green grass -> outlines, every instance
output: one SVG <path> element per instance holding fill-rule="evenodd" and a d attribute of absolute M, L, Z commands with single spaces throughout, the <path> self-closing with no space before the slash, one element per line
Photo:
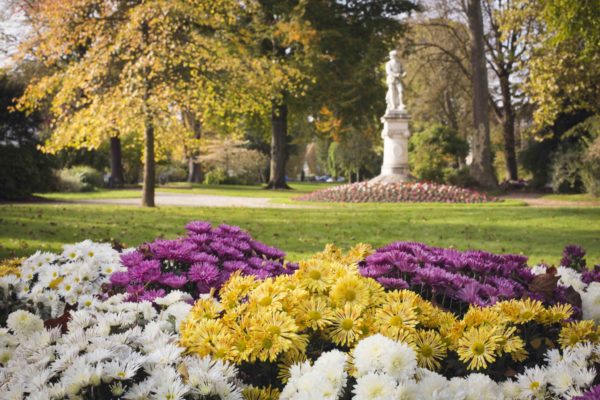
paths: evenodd
<path fill-rule="evenodd" d="M 96 240 L 119 239 L 131 247 L 159 236 L 171 239 L 184 232 L 184 223 L 196 219 L 238 225 L 247 230 L 257 239 L 287 251 L 294 260 L 321 250 L 325 244 L 332 242 L 344 247 L 360 242 L 366 242 L 378 246 L 397 240 L 419 241 L 438 246 L 451 246 L 461 249 L 475 248 L 498 252 L 509 252 L 527 254 L 533 262 L 558 263 L 564 244 L 578 243 L 588 250 L 588 263 L 600 263 L 600 208 L 587 207 L 569 208 L 535 208 L 506 203 L 477 205 L 406 204 L 350 205 L 298 209 L 203 208 L 181 207 L 164 207 L 149 209 L 127 206 L 56 204 L 34 204 L 0 205 L 0 258 L 16 255 L 27 255 L 38 249 L 58 250 L 63 243 L 69 243 L 89 238 Z"/>
<path fill-rule="evenodd" d="M 213 185 L 178 183 L 174 183 L 165 186 L 157 187 L 157 193 L 163 192 L 189 194 L 197 194 L 242 197 L 262 197 L 276 199 L 288 199 L 308 193 L 334 185 L 326 183 L 291 183 L 290 186 L 295 190 L 265 190 L 262 185 Z M 61 201 L 95 199 L 105 199 L 109 198 L 113 199 L 136 198 L 141 197 L 141 189 L 137 188 L 116 190 L 100 189 L 91 192 L 75 193 L 38 193 L 37 196 L 45 199 Z"/>

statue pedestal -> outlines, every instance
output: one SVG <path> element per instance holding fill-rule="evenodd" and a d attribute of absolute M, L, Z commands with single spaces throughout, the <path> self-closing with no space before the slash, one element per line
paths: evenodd
<path fill-rule="evenodd" d="M 384 141 L 384 150 L 383 163 L 380 175 L 370 180 L 370 183 L 378 183 L 382 184 L 411 181 L 411 177 L 409 172 L 408 157 L 408 138 L 410 137 L 409 124 L 410 117 L 406 111 L 389 111 L 381 118 L 384 125 L 382 133 Z"/>

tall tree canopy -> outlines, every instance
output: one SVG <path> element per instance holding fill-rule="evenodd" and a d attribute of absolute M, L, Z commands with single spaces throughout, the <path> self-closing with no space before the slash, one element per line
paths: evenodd
<path fill-rule="evenodd" d="M 30 110 L 43 106 L 48 106 L 53 116 L 53 133 L 44 146 L 46 151 L 53 152 L 65 147 L 80 147 L 95 148 L 114 135 L 135 135 L 145 142 L 143 205 L 154 206 L 154 185 L 155 141 L 159 150 L 180 140 L 185 130 L 177 111 L 184 108 L 198 114 L 211 113 L 225 114 L 224 109 L 244 110 L 260 108 L 257 98 L 243 95 L 242 74 L 253 69 L 252 61 L 240 54 L 244 47 L 235 45 L 241 34 L 236 27 L 251 8 L 250 4 L 233 0 L 202 1 L 198 0 L 153 0 L 147 1 L 69 0 L 65 1 L 41 0 L 29 12 L 35 35 L 23 45 L 22 54 L 42 61 L 51 72 L 31 83 L 21 101 L 21 108 Z"/>

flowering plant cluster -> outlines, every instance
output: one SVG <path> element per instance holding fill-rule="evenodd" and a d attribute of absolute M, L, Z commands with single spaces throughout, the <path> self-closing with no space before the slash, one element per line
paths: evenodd
<path fill-rule="evenodd" d="M 291 366 L 289 380 L 282 392 L 281 400 L 296 400 L 308 398 L 331 399 L 379 400 L 398 399 L 408 400 L 417 399 L 470 399 L 487 400 L 556 399 L 598 399 L 593 396 L 598 387 L 590 388 L 596 373 L 594 365 L 600 358 L 600 346 L 578 345 L 561 352 L 555 349 L 549 350 L 545 353 L 546 366 L 527 368 L 515 377 L 498 382 L 481 373 L 474 373 L 461 377 L 447 378 L 430 370 L 418 367 L 416 354 L 410 345 L 377 334 L 361 340 L 350 354 L 334 350 L 322 354 L 311 367 L 309 361 Z M 352 361 L 350 369 L 348 360 L 351 356 Z M 309 392 L 312 397 L 304 397 Z"/>
<path fill-rule="evenodd" d="M 587 270 L 583 248 L 567 245 L 559 268 L 538 265 L 530 269 L 522 256 L 434 248 L 417 243 L 395 243 L 377 250 L 362 243 L 345 253 L 333 245 L 297 265 L 285 263 L 283 252 L 255 241 L 238 228 L 224 225 L 214 228 L 204 221 L 187 224 L 188 236 L 173 240 L 159 240 L 120 253 L 109 246 L 88 241 L 64 247 L 62 254 L 38 253 L 27 259 L 0 262 L 0 310 L 8 315 L 0 321 L 0 398 L 62 399 L 281 400 L 327 399 L 386 400 L 448 399 L 547 400 L 598 400 L 600 392 L 600 268 Z"/>
<path fill-rule="evenodd" d="M 375 184 L 367 182 L 361 182 L 331 187 L 316 191 L 297 198 L 295 200 L 304 201 L 360 203 L 367 202 L 389 203 L 400 202 L 429 202 L 452 203 L 472 203 L 495 202 L 502 200 L 473 190 L 450 185 L 439 184 L 428 182 L 410 182 L 386 184 Z"/>
<path fill-rule="evenodd" d="M 212 290 L 218 290 L 231 274 L 237 271 L 244 275 L 251 275 L 261 279 L 293 272 L 295 265 L 284 261 L 285 253 L 278 249 L 266 245 L 251 238 L 249 234 L 234 226 L 223 225 L 213 228 L 209 222 L 195 221 L 186 225 L 187 236 L 172 240 L 159 239 L 141 246 L 134 251 L 122 255 L 121 260 L 126 269 L 122 272 L 115 272 L 110 278 L 114 290 L 127 292 L 129 301 L 151 301 L 164 296 L 171 291 L 178 290 L 185 291 L 195 298 Z"/>
<path fill-rule="evenodd" d="M 70 314 L 67 333 L 61 334 L 61 327 L 45 329 L 43 321 L 38 317 L 24 310 L 13 312 L 8 319 L 8 328 L 0 330 L 0 398 L 58 399 L 71 398 L 100 399 L 118 398 L 123 399 L 214 399 L 241 400 L 243 388 L 238 385 L 236 368 L 229 363 L 184 355 L 184 349 L 178 345 L 173 322 L 184 309 L 184 315 L 191 306 L 181 301 L 181 296 L 172 296 L 159 313 L 150 302 L 131 303 L 123 301 L 123 295 L 117 295 Z"/>
<path fill-rule="evenodd" d="M 405 342 L 416 354 L 416 362 L 419 367 L 442 372 L 447 377 L 461 376 L 470 371 L 479 371 L 496 380 L 540 362 L 547 347 L 572 346 L 582 342 L 597 343 L 600 339 L 600 329 L 591 321 L 569 322 L 573 309 L 568 305 L 543 306 L 540 301 L 530 299 L 501 301 L 490 307 L 473 306 L 460 318 L 408 290 L 387 291 L 373 279 L 361 276 L 356 266 L 338 262 L 334 254 L 321 254 L 310 260 L 301 262 L 297 273 L 259 281 L 251 276 L 234 275 L 221 289 L 219 301 L 204 299 L 198 301 L 181 327 L 181 343 L 191 353 L 231 361 L 239 366 L 241 379 L 258 386 L 272 385 L 277 375 L 280 389 L 290 376 L 290 367 L 293 363 L 316 359 L 323 351 L 335 349 L 348 352 L 363 338 L 379 333 L 389 338 Z"/>
<path fill-rule="evenodd" d="M 435 302 L 460 314 L 467 310 L 469 305 L 486 306 L 495 304 L 497 301 L 527 297 L 540 300 L 547 304 L 568 303 L 575 307 L 576 317 L 580 314 L 581 303 L 578 298 L 572 296 L 573 289 L 578 290 L 587 286 L 584 282 L 570 290 L 570 285 L 557 285 L 558 278 L 553 268 L 551 274 L 543 267 L 530 269 L 527 264 L 527 258 L 521 255 L 495 254 L 482 251 L 461 251 L 453 249 L 432 247 L 421 243 L 407 242 L 396 242 L 378 249 L 360 263 L 360 271 L 365 276 L 372 277 L 389 289 L 410 289 Z M 565 278 L 573 274 L 580 275 L 576 270 L 559 267 L 558 275 Z"/>
<path fill-rule="evenodd" d="M 23 307 L 26 307 L 47 318 L 60 316 L 64 311 L 66 306 L 74 307 L 79 303 L 88 303 L 98 294 L 102 291 L 102 286 L 108 283 L 108 277 L 114 272 L 124 270 L 119 259 L 120 253 L 105 243 L 95 243 L 89 240 L 74 244 L 64 245 L 62 253 L 37 252 L 25 260 L 15 260 L 9 265 L 5 263 L 0 276 L 0 298 L 6 302 L 24 303 Z"/>

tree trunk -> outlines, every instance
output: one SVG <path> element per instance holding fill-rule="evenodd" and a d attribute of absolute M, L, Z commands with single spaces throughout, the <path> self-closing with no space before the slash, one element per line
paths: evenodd
<path fill-rule="evenodd" d="M 111 187 L 122 187 L 124 183 L 124 178 L 122 160 L 122 152 L 120 138 L 117 136 L 110 138 L 111 166 Z"/>
<path fill-rule="evenodd" d="M 475 130 L 472 141 L 472 155 L 471 174 L 481 187 L 492 188 L 497 185 L 492 166 L 488 103 L 488 83 L 484 43 L 483 20 L 480 0 L 468 0 L 467 11 L 471 36 L 471 55 L 473 98 L 473 117 Z"/>
<path fill-rule="evenodd" d="M 515 119 L 510 88 L 509 73 L 504 73 L 499 76 L 500 85 L 503 102 L 503 114 L 502 123 L 504 142 L 504 153 L 506 168 L 506 179 L 514 181 L 518 180 L 518 171 L 515 144 Z"/>
<path fill-rule="evenodd" d="M 287 135 L 287 106 L 283 103 L 277 103 L 273 102 L 271 120 L 272 127 L 271 148 L 270 175 L 270 179 L 266 187 L 268 189 L 290 189 L 285 180 L 286 153 Z"/>
<path fill-rule="evenodd" d="M 155 168 L 154 145 L 154 127 L 151 119 L 147 117 L 145 124 L 145 145 L 144 166 L 143 189 L 142 206 L 147 207 L 155 207 Z"/>
<path fill-rule="evenodd" d="M 188 177 L 187 181 L 190 183 L 200 183 L 202 179 L 201 174 L 201 165 L 198 159 L 200 155 L 198 148 L 194 148 L 186 151 L 186 155 L 188 159 Z M 182 115 L 184 122 L 193 133 L 193 137 L 197 140 L 201 138 L 202 130 L 202 123 L 193 113 L 188 110 L 183 110 Z"/>

